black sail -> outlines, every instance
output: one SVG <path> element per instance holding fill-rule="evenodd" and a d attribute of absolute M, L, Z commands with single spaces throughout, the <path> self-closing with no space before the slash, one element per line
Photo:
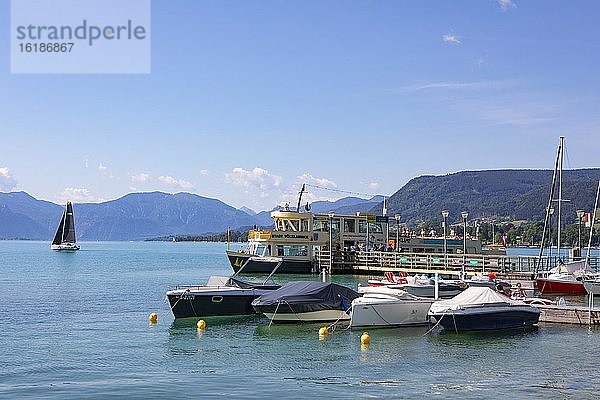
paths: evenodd
<path fill-rule="evenodd" d="M 64 211 L 54 238 L 52 242 L 53 245 L 57 245 L 61 244 L 64 227 L 66 212 L 67 211 Z"/>
<path fill-rule="evenodd" d="M 72 206 L 71 202 L 67 202 L 66 213 L 65 217 L 64 230 L 62 237 L 62 242 L 74 243 L 76 242 L 75 235 L 75 230 L 73 212 Z"/>

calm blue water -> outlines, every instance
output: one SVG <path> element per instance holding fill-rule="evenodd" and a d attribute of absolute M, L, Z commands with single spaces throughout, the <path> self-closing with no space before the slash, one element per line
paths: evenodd
<path fill-rule="evenodd" d="M 598 370 L 600 330 L 556 325 L 542 325 L 535 331 L 488 334 L 441 334 L 437 332 L 424 336 L 426 328 L 370 330 L 372 344 L 366 349 L 361 349 L 359 338 L 362 332 L 339 329 L 322 342 L 317 338 L 318 325 L 269 326 L 265 317 L 207 318 L 208 327 L 203 334 L 198 334 L 193 320 L 174 321 L 164 297 L 168 284 L 204 282 L 210 274 L 230 274 L 224 252 L 225 244 L 141 242 L 83 243 L 81 252 L 67 254 L 51 252 L 48 243 L 4 241 L 0 243 L 0 379 L 0 398 L 214 398 L 224 396 L 243 398 L 307 398 L 317 396 L 329 398 L 428 398 L 452 399 L 508 397 L 512 399 L 532 398 L 575 399 L 596 398 L 600 380 Z M 339 277 L 343 283 L 366 281 L 365 277 Z M 148 325 L 148 314 L 158 312 L 158 325 Z"/>

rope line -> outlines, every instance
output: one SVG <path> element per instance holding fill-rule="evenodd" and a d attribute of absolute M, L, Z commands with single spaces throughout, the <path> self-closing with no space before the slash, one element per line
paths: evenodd
<path fill-rule="evenodd" d="M 309 184 L 305 184 L 306 186 L 334 192 L 357 195 L 362 196 L 368 196 L 372 197 L 376 195 L 371 194 L 356 192 L 348 191 L 339 189 L 335 189 L 317 185 Z"/>
<path fill-rule="evenodd" d="M 444 313 L 442 316 L 433 327 L 428 330 L 423 336 L 425 336 L 432 332 L 440 323 L 446 314 Z"/>

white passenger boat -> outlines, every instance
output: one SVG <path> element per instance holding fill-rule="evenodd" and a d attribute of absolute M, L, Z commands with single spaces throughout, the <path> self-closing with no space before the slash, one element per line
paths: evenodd
<path fill-rule="evenodd" d="M 351 327 L 390 327 L 401 326 L 424 325 L 428 324 L 428 312 L 431 305 L 434 301 L 433 299 L 420 298 L 412 295 L 400 289 L 395 289 L 384 286 L 382 287 L 369 287 L 359 288 L 359 293 L 364 294 L 352 301 L 351 322 Z"/>

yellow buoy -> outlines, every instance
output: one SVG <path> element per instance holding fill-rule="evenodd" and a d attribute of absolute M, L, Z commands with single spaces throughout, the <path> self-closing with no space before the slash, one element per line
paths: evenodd
<path fill-rule="evenodd" d="M 366 345 L 370 344 L 370 337 L 368 333 L 369 332 L 364 332 L 361 336 L 360 338 L 361 344 Z"/>
<path fill-rule="evenodd" d="M 199 320 L 197 323 L 197 329 L 200 330 L 204 330 L 206 327 L 206 322 L 203 320 Z"/>
<path fill-rule="evenodd" d="M 157 322 L 157 314 L 155 313 L 151 313 L 149 316 L 149 322 L 152 324 L 156 324 Z"/>
<path fill-rule="evenodd" d="M 321 327 L 319 330 L 319 336 L 324 336 L 328 335 L 328 331 L 327 327 Z"/>

